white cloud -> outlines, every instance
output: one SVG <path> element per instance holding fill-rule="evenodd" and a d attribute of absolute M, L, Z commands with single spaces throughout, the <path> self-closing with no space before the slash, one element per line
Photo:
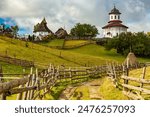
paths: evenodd
<path fill-rule="evenodd" d="M 108 14 L 113 7 L 114 1 L 115 1 L 116 5 L 117 8 L 122 12 L 122 16 L 121 16 L 125 24 L 129 27 L 131 31 L 149 31 L 150 29 L 149 17 L 148 17 L 150 13 L 149 14 L 150 1 L 148 0 L 125 0 L 127 1 L 120 0 L 68 0 L 4 0 L 0 2 L 0 17 L 10 17 L 15 20 L 19 27 L 28 29 L 31 31 L 33 30 L 33 26 L 37 23 L 41 21 L 43 17 L 46 17 L 48 24 L 49 28 L 53 31 L 55 32 L 59 27 L 63 27 L 65 26 L 68 31 L 78 22 L 85 23 L 89 23 L 93 25 L 96 25 L 100 31 L 100 33 L 102 33 L 100 28 L 104 26 L 108 21 Z"/>

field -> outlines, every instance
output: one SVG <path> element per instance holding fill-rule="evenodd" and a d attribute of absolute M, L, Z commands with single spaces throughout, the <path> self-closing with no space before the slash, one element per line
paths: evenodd
<path fill-rule="evenodd" d="M 37 67 L 41 67 L 49 64 L 52 63 L 56 65 L 75 66 L 91 66 L 105 64 L 106 61 L 108 60 L 113 61 L 117 61 L 113 58 L 118 58 L 120 62 L 123 61 L 124 57 L 120 56 L 121 55 L 115 53 L 115 51 L 108 51 L 104 50 L 104 48 L 93 44 L 84 46 L 76 49 L 66 50 L 62 50 L 50 48 L 46 46 L 35 44 L 33 43 L 16 40 L 8 39 L 10 38 L 0 37 L 0 54 L 9 56 L 14 57 L 25 60 L 34 61 L 34 62 Z M 75 42 L 74 40 L 73 43 Z M 113 55 L 114 57 L 111 56 Z"/>
<path fill-rule="evenodd" d="M 68 67 L 91 66 L 95 66 L 104 64 L 108 61 L 114 61 L 120 63 L 121 63 L 125 60 L 125 56 L 121 56 L 121 55 L 116 53 L 116 50 L 106 51 L 104 47 L 96 45 L 97 44 L 87 44 L 87 45 L 72 49 L 56 49 L 52 47 L 62 46 L 64 44 L 64 40 L 53 40 L 47 43 L 45 42 L 39 44 L 28 42 L 17 40 L 12 39 L 4 37 L 0 37 L 0 55 L 5 55 L 25 60 L 32 61 L 34 62 L 36 67 L 41 69 L 46 67 L 51 63 L 55 65 L 55 66 L 62 65 Z M 101 97 L 103 99 L 126 99 L 128 98 L 124 96 L 121 91 L 113 87 L 112 82 L 108 79 L 102 78 L 98 80 L 103 83 L 98 87 L 98 93 Z M 81 99 L 86 100 L 90 99 L 89 87 L 84 84 L 80 83 L 76 83 L 78 84 L 77 90 L 76 88 L 75 92 L 70 99 Z M 52 89 L 52 94 L 47 96 L 46 100 L 47 99 L 59 99 L 60 93 L 67 87 L 71 85 L 69 82 L 64 82 L 63 84 L 59 84 Z M 3 72 L 6 73 L 23 73 L 23 67 L 9 64 L 4 62 L 0 62 L 3 68 Z M 64 46 L 71 46 L 84 44 L 84 43 L 88 41 L 82 40 L 68 40 L 70 41 L 66 41 Z M 134 72 L 130 72 L 135 76 L 139 76 L 139 75 L 141 71 L 137 70 Z M 150 59 L 138 58 L 142 62 L 149 61 Z M 30 73 L 29 72 L 30 68 L 26 68 L 26 72 Z M 14 99 L 14 97 L 10 97 L 7 99 Z M 148 77 L 150 77 L 150 74 L 147 74 Z M 79 94 L 83 96 L 78 97 Z"/>

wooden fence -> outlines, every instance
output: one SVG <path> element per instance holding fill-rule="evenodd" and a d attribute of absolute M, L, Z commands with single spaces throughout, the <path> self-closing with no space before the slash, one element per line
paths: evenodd
<path fill-rule="evenodd" d="M 0 92 L 1 98 L 2 100 L 6 100 L 8 95 L 9 96 L 12 95 L 17 94 L 17 100 L 28 100 L 43 99 L 46 94 L 49 93 L 50 93 L 51 88 L 56 85 L 57 82 L 61 82 L 65 80 L 70 80 L 71 84 L 72 83 L 76 80 L 80 80 L 84 79 L 88 80 L 91 77 L 99 77 L 99 75 L 105 75 L 106 73 L 106 66 L 87 67 L 72 68 L 56 67 L 52 65 L 51 65 L 47 68 L 49 69 L 45 69 L 40 72 L 39 73 L 37 68 L 35 73 L 33 73 L 33 69 L 31 69 L 31 73 L 28 75 L 24 75 L 23 78 L 12 80 L 8 82 L 6 82 L 0 83 Z M 3 80 L 3 77 L 2 78 Z"/>
<path fill-rule="evenodd" d="M 0 61 L 6 62 L 12 64 L 21 66 L 26 67 L 30 67 L 34 66 L 34 62 L 25 60 L 17 59 L 18 58 L 13 58 L 9 56 L 0 55 Z"/>
<path fill-rule="evenodd" d="M 132 66 L 127 66 L 109 63 L 106 65 L 90 67 L 71 67 L 67 68 L 63 66 L 57 66 L 57 67 L 50 64 L 48 68 L 43 70 L 39 72 L 37 68 L 35 71 L 31 68 L 30 74 L 22 74 L 21 78 L 14 79 L 10 77 L 3 77 L 8 74 L 2 74 L 2 67 L 0 67 L 0 91 L 1 99 L 3 100 L 7 99 L 7 96 L 17 94 L 17 100 L 27 100 L 44 99 L 44 98 L 46 94 L 51 92 L 51 88 L 52 88 L 59 82 L 69 81 L 70 83 L 74 83 L 75 81 L 82 80 L 87 81 L 90 77 L 92 78 L 94 77 L 109 76 L 112 80 L 116 88 L 118 88 L 122 89 L 124 94 L 128 96 L 131 99 L 146 99 L 145 97 L 150 94 L 150 80 L 145 80 L 146 67 L 143 68 L 143 71 L 142 76 L 139 80 L 139 78 L 135 78 L 129 77 L 129 72 L 130 70 L 145 66 L 143 64 Z M 10 80 L 6 82 L 5 83 L 6 79 Z M 133 81 L 135 82 L 137 83 L 133 83 Z"/>
<path fill-rule="evenodd" d="M 135 69 L 136 67 L 131 66 L 117 65 L 119 66 L 115 65 L 109 65 L 107 72 L 108 76 L 110 76 L 110 78 L 111 78 L 113 82 L 115 87 L 118 88 L 122 87 L 123 93 L 131 99 L 137 100 L 141 100 L 145 99 L 150 98 L 150 80 L 146 79 L 145 78 L 146 70 L 147 64 L 140 64 L 142 65 L 137 68 L 144 67 L 143 68 L 142 76 L 141 78 L 137 78 L 131 77 L 129 75 L 130 70 Z"/>

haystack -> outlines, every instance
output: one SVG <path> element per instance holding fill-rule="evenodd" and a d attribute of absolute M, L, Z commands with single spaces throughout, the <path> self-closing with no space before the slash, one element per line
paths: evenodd
<path fill-rule="evenodd" d="M 138 61 L 134 53 L 130 52 L 127 57 L 125 61 L 124 60 L 124 65 L 127 65 L 128 63 L 129 66 L 138 65 Z"/>

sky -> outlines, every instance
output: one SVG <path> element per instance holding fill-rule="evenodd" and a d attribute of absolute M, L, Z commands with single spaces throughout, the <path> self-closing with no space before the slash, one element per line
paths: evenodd
<path fill-rule="evenodd" d="M 121 15 L 121 19 L 125 25 L 129 27 L 129 31 L 134 32 L 139 32 L 143 31 L 146 32 L 150 32 L 150 0 L 0 0 L 0 23 L 3 23 L 9 26 L 10 25 L 18 25 L 20 29 L 19 33 L 21 34 L 30 33 L 30 35 L 33 31 L 33 28 L 35 24 L 39 23 L 45 17 L 47 21 L 49 29 L 50 28 L 54 33 L 58 28 L 63 27 L 69 32 L 72 27 L 77 23 L 88 23 L 94 25 L 98 28 L 100 35 L 102 35 L 102 27 L 107 24 L 107 23 L 109 19 L 108 14 L 113 8 L 115 3 L 116 8 L 122 13 Z"/>

